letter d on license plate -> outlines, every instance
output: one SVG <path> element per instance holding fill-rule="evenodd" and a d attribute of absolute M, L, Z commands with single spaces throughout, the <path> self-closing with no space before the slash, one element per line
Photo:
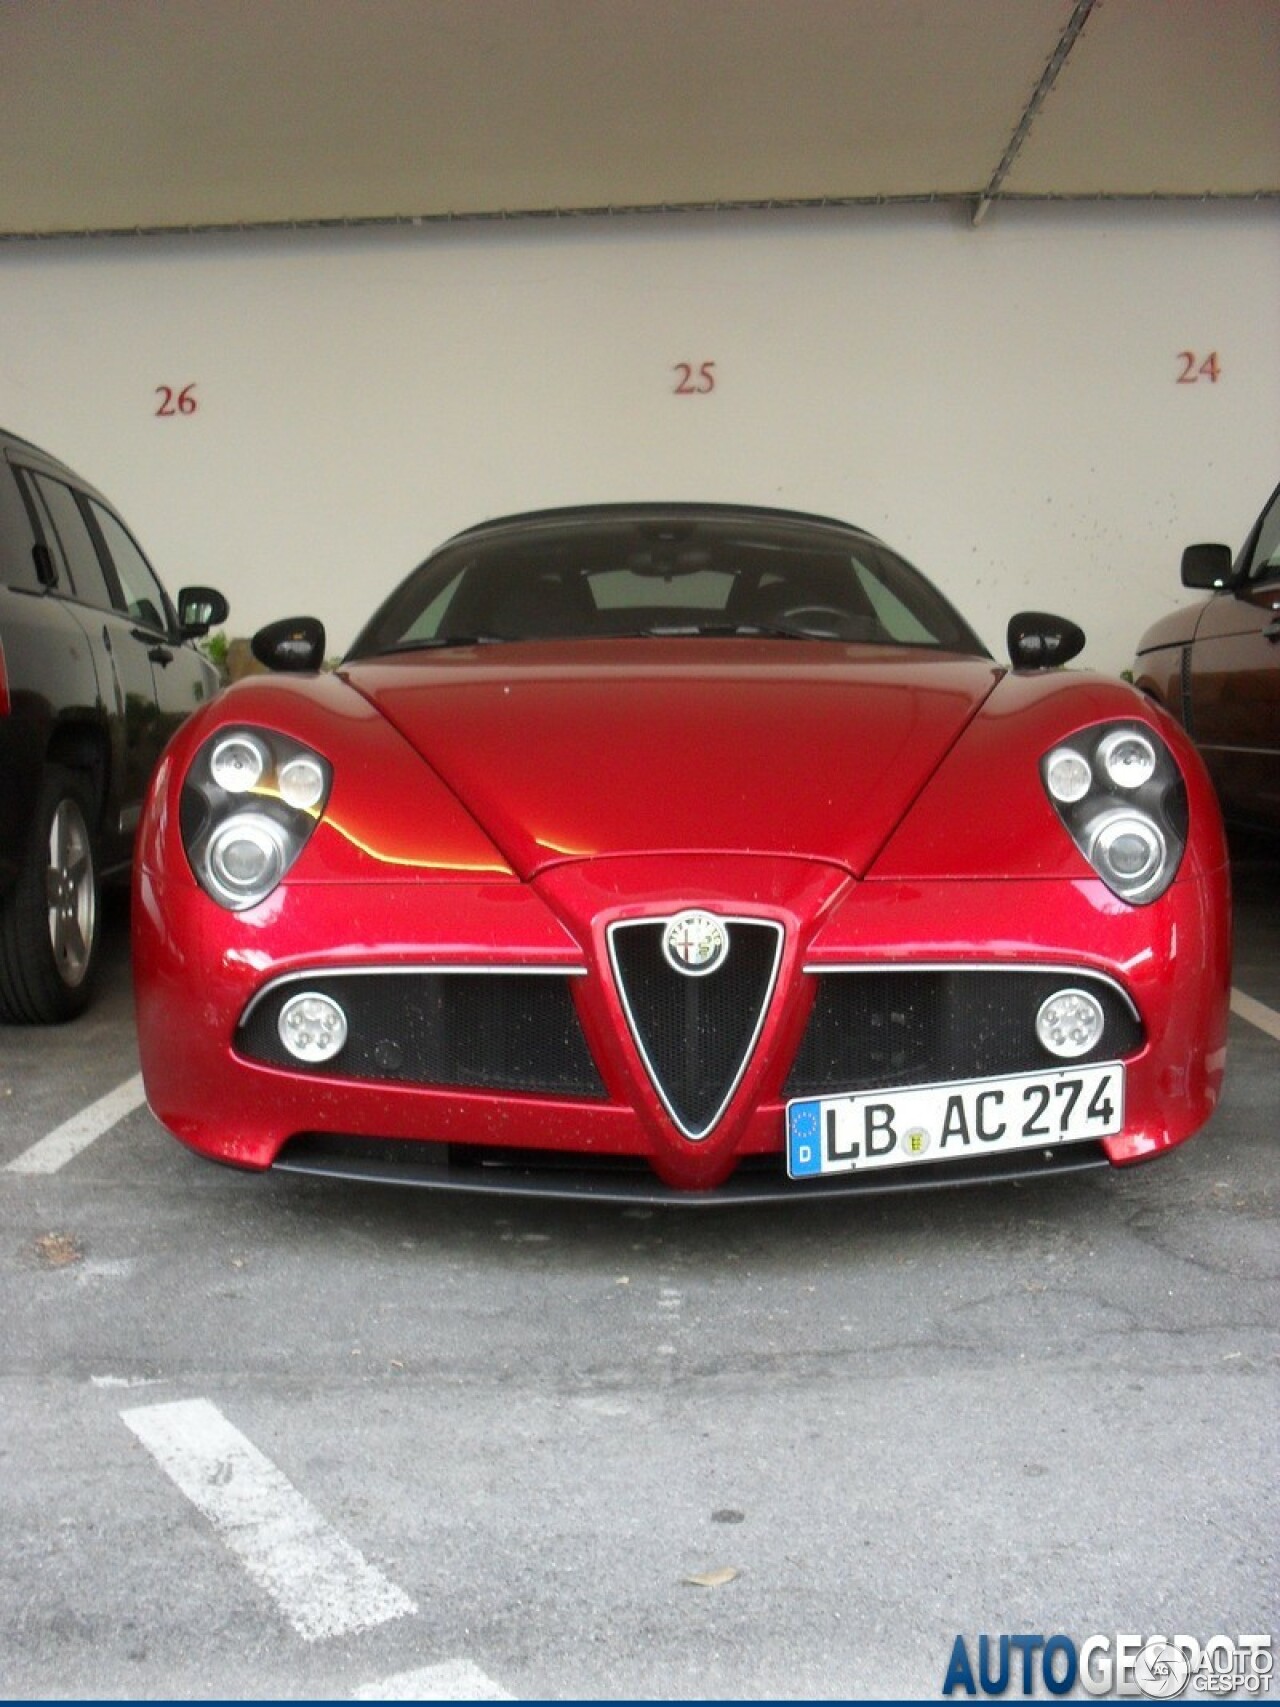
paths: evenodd
<path fill-rule="evenodd" d="M 794 1100 L 787 1105 L 787 1159 L 789 1176 L 795 1178 L 960 1159 L 984 1154 L 1099 1139 L 1123 1130 L 1125 1074 L 1124 1064 L 1116 1062 L 956 1083 L 895 1088 L 854 1095 Z"/>

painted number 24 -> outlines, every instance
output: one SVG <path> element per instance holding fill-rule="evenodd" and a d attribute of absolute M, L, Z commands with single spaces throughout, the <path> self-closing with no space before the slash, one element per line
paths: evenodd
<path fill-rule="evenodd" d="M 1222 371 L 1218 354 L 1215 350 L 1202 360 L 1195 352 L 1184 350 L 1177 355 L 1180 367 L 1177 379 L 1177 384 L 1195 384 L 1204 379 L 1216 384 Z"/>
<path fill-rule="evenodd" d="M 679 377 L 673 389 L 675 396 L 708 395 L 715 389 L 714 361 L 704 361 L 697 367 L 687 362 L 680 362 L 674 365 L 673 370 Z"/>

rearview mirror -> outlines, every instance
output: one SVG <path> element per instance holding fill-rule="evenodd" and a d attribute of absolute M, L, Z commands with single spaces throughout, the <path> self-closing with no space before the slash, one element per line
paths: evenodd
<path fill-rule="evenodd" d="M 1048 669 L 1066 664 L 1083 650 L 1086 642 L 1084 631 L 1068 619 L 1047 613 L 1029 611 L 1016 614 L 1008 623 L 1007 642 L 1010 659 L 1015 669 Z"/>
<path fill-rule="evenodd" d="M 324 625 L 317 619 L 309 617 L 297 617 L 278 620 L 262 628 L 251 639 L 253 657 L 273 671 L 286 672 L 314 672 L 320 669 L 324 660 L 326 637 Z"/>
<path fill-rule="evenodd" d="M 1181 562 L 1181 580 L 1185 587 L 1202 590 L 1222 589 L 1232 579 L 1233 559 L 1231 548 L 1223 544 L 1195 544 L 1187 547 L 1183 552 Z"/>
<path fill-rule="evenodd" d="M 213 627 L 226 621 L 229 614 L 229 604 L 225 596 L 213 588 L 201 586 L 189 586 L 181 589 L 178 595 L 178 619 L 183 638 L 200 639 Z"/>

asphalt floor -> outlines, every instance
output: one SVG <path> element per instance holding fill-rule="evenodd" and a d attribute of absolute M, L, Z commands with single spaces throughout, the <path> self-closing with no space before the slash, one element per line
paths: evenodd
<path fill-rule="evenodd" d="M 938 1697 L 957 1634 L 1193 1634 L 1272 1632 L 1276 1619 L 1280 1124 L 1280 858 L 1255 846 L 1237 860 L 1235 1000 L 1225 1097 L 1207 1130 L 1173 1154 L 1131 1170 L 867 1201 L 756 1207 L 709 1216 L 584 1204 L 473 1200 L 223 1169 L 195 1158 L 165 1134 L 140 1102 L 124 905 L 110 907 L 104 985 L 89 1015 L 63 1029 L 0 1028 L 0 1695 L 32 1697 Z"/>

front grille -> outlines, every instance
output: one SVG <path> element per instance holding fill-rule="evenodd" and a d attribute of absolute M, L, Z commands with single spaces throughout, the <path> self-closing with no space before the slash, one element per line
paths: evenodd
<path fill-rule="evenodd" d="M 663 954 L 662 941 L 667 921 L 626 922 L 612 927 L 610 941 L 616 976 L 632 1031 L 656 1090 L 681 1130 L 694 1139 L 703 1136 L 715 1124 L 738 1083 L 763 1020 L 776 975 L 781 945 L 781 927 L 768 922 L 725 920 L 731 944 L 719 969 L 705 976 L 687 976 L 674 969 Z"/>
<path fill-rule="evenodd" d="M 1044 1049 L 1035 1033 L 1036 1014 L 1045 999 L 1066 987 L 1087 989 L 1102 1005 L 1105 1023 L 1100 1045 L 1079 1062 L 1130 1057 L 1144 1044 L 1144 1028 L 1117 989 L 1106 980 L 1069 970 L 956 969 L 952 970 L 831 972 L 818 974 L 817 998 L 785 1090 L 789 1098 L 998 1076 L 1067 1064 Z"/>
<path fill-rule="evenodd" d="M 327 973 L 291 978 L 270 988 L 247 1012 L 235 1035 L 235 1048 L 242 1056 L 295 1071 L 367 1080 L 603 1099 L 607 1095 L 586 1043 L 566 976 L 534 973 L 414 972 Z M 340 1004 L 348 1019 L 349 1038 L 339 1055 L 315 1067 L 299 1062 L 283 1047 L 276 1026 L 284 1002 L 305 991 L 321 992 Z"/>

